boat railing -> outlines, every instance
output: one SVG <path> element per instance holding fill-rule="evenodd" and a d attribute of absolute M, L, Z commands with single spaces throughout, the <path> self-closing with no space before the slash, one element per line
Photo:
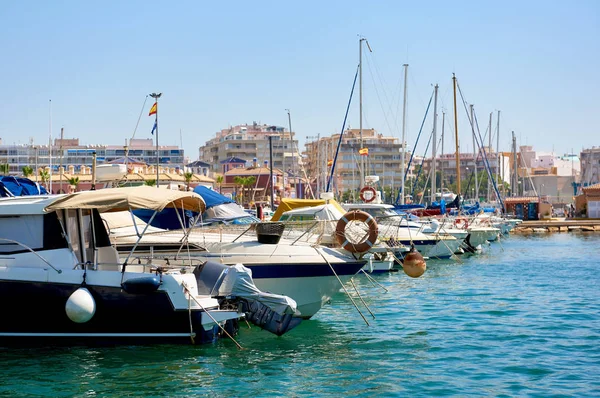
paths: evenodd
<path fill-rule="evenodd" d="M 62 270 L 59 269 L 55 267 L 47 260 L 37 252 L 33 249 L 27 245 L 18 241 L 13 240 L 5 238 L 0 238 L 0 241 L 2 241 L 14 244 L 24 248 L 25 249 L 33 254 L 50 267 L 58 273 L 62 273 Z"/>

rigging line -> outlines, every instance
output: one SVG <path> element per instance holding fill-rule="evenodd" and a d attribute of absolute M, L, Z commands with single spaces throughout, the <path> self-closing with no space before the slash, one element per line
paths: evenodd
<path fill-rule="evenodd" d="M 134 131 L 131 138 L 132 139 L 134 138 L 141 119 L 142 115 L 144 111 L 145 105 L 147 101 L 148 95 L 146 95 L 144 100 L 143 105 L 140 112 Z M 127 157 L 127 154 L 126 155 Z"/>
<path fill-rule="evenodd" d="M 377 85 L 374 77 L 371 68 L 368 68 L 371 77 L 373 81 L 374 85 L 375 92 L 382 110 L 383 116 L 390 133 L 392 132 L 392 128 L 390 124 L 387 116 L 387 112 L 385 109 L 380 96 L 379 91 L 377 88 Z M 385 89 L 383 89 L 383 93 L 387 102 L 389 102 Z M 369 62 L 367 57 L 367 62 L 368 66 L 370 66 Z"/>
<path fill-rule="evenodd" d="M 395 126 L 397 131 L 399 131 L 398 124 L 399 110 L 394 114 L 393 107 L 396 97 L 398 101 L 398 108 L 400 105 L 401 79 L 398 80 L 398 94 L 397 98 L 394 91 L 391 96 L 391 101 L 385 88 L 388 86 L 382 76 L 380 71 L 374 54 L 370 53 L 370 54 L 373 59 L 373 65 L 378 78 L 381 85 L 385 101 L 389 104 L 388 109 L 386 110 L 380 100 L 380 102 L 385 119 L 391 134 L 395 133 L 391 127 L 388 121 L 387 117 L 388 113 L 394 117 Z M 374 76 L 370 67 L 371 67 L 368 56 L 366 60 L 369 67 L 369 71 L 374 82 L 375 89 L 378 96 L 379 96 Z"/>
<path fill-rule="evenodd" d="M 414 147 L 416 149 L 424 124 L 426 120 L 429 109 L 434 95 L 434 91 L 432 91 L 432 93 L 422 122 Z M 405 181 L 412 162 L 414 156 L 415 150 L 412 150 L 408 165 L 406 169 L 403 177 Z M 399 191 L 396 199 L 396 203 L 400 203 L 400 191 Z M 402 149 L 405 150 L 405 148 Z"/>
<path fill-rule="evenodd" d="M 478 135 L 476 134 L 474 138 L 480 151 L 482 151 L 484 160 L 484 165 L 488 174 L 488 180 L 492 180 L 492 183 L 498 200 L 504 213 L 505 209 L 504 202 L 501 196 L 494 178 L 492 178 L 491 168 L 489 164 L 485 150 L 481 146 L 479 140 L 481 140 L 481 144 L 483 144 L 483 140 L 481 139 L 481 135 L 478 123 L 477 121 L 476 124 Z M 463 95 L 461 88 L 457 80 L 457 86 L 462 100 L 465 107 L 465 111 L 467 111 L 466 106 L 466 102 Z M 468 118 L 470 120 L 473 131 L 475 126 L 469 115 L 469 112 L 467 112 Z M 476 152 L 478 153 L 474 158 L 475 165 L 479 155 L 479 151 Z M 476 122 L 477 120 L 475 111 L 473 115 Z M 474 147 L 474 151 L 476 150 Z"/>
<path fill-rule="evenodd" d="M 347 119 L 352 99 L 356 82 L 358 75 L 360 66 L 357 66 L 357 68 L 354 79 L 349 100 L 347 106 L 346 112 L 343 123 L 335 154 L 332 165 L 331 169 L 331 173 L 329 178 L 327 182 L 326 191 L 324 192 L 329 192 L 330 187 L 331 183 L 333 177 L 338 156 L 339 152 Z"/>
<path fill-rule="evenodd" d="M 415 179 L 415 183 L 412 190 L 411 195 L 411 196 L 415 197 L 414 196 L 415 189 L 423 167 L 424 159 L 425 161 L 425 156 L 429 148 L 432 138 L 433 134 L 430 134 L 430 135 L 424 154 L 423 159 L 419 167 L 419 169 L 417 175 Z M 426 182 L 425 186 L 426 188 L 427 184 Z"/>

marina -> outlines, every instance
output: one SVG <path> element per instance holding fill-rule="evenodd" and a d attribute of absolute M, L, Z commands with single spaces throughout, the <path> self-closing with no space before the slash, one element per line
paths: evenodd
<path fill-rule="evenodd" d="M 386 288 L 386 292 L 363 277 L 357 277 L 356 283 L 369 302 L 378 305 L 370 326 L 366 326 L 341 290 L 316 316 L 280 338 L 271 338 L 267 332 L 242 326 L 238 338 L 245 350 L 239 350 L 228 339 L 200 347 L 178 345 L 17 349 L 2 348 L 0 366 L 4 376 L 0 382 L 0 394 L 13 396 L 22 395 L 69 396 L 102 395 L 169 396 L 209 395 L 214 396 L 330 396 L 334 395 L 455 396 L 598 396 L 600 385 L 596 375 L 600 372 L 598 270 L 600 263 L 600 234 L 572 233 L 507 237 L 489 246 L 483 254 L 462 256 L 460 262 L 430 260 L 425 276 L 417 279 L 407 278 L 401 273 L 374 275 L 375 280 Z M 342 312 L 353 316 L 339 317 Z M 556 261 L 569 257 L 569 262 Z"/>
<path fill-rule="evenodd" d="M 598 83 L 600 4 L 590 0 L 566 4 L 537 2 L 434 4 L 383 2 L 201 3 L 185 0 L 178 2 L 38 3 L 35 8 L 15 1 L 0 12 L 0 40 L 6 49 L 0 110 L 0 397 L 600 397 L 600 149 L 594 116 Z"/>

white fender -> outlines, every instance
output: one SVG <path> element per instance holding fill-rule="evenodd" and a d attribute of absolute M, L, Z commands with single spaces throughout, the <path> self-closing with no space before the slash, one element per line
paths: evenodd
<path fill-rule="evenodd" d="M 84 288 L 80 288 L 73 292 L 66 302 L 65 309 L 67 315 L 70 320 L 76 323 L 84 323 L 89 321 L 94 316 L 96 308 L 95 301 L 88 289 Z"/>

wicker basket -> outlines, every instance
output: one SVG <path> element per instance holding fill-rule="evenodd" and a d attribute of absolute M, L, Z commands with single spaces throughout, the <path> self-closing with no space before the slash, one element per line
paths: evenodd
<path fill-rule="evenodd" d="M 256 232 L 257 238 L 260 243 L 267 244 L 277 244 L 283 234 L 285 227 L 285 223 L 273 222 L 265 222 L 256 224 Z"/>

